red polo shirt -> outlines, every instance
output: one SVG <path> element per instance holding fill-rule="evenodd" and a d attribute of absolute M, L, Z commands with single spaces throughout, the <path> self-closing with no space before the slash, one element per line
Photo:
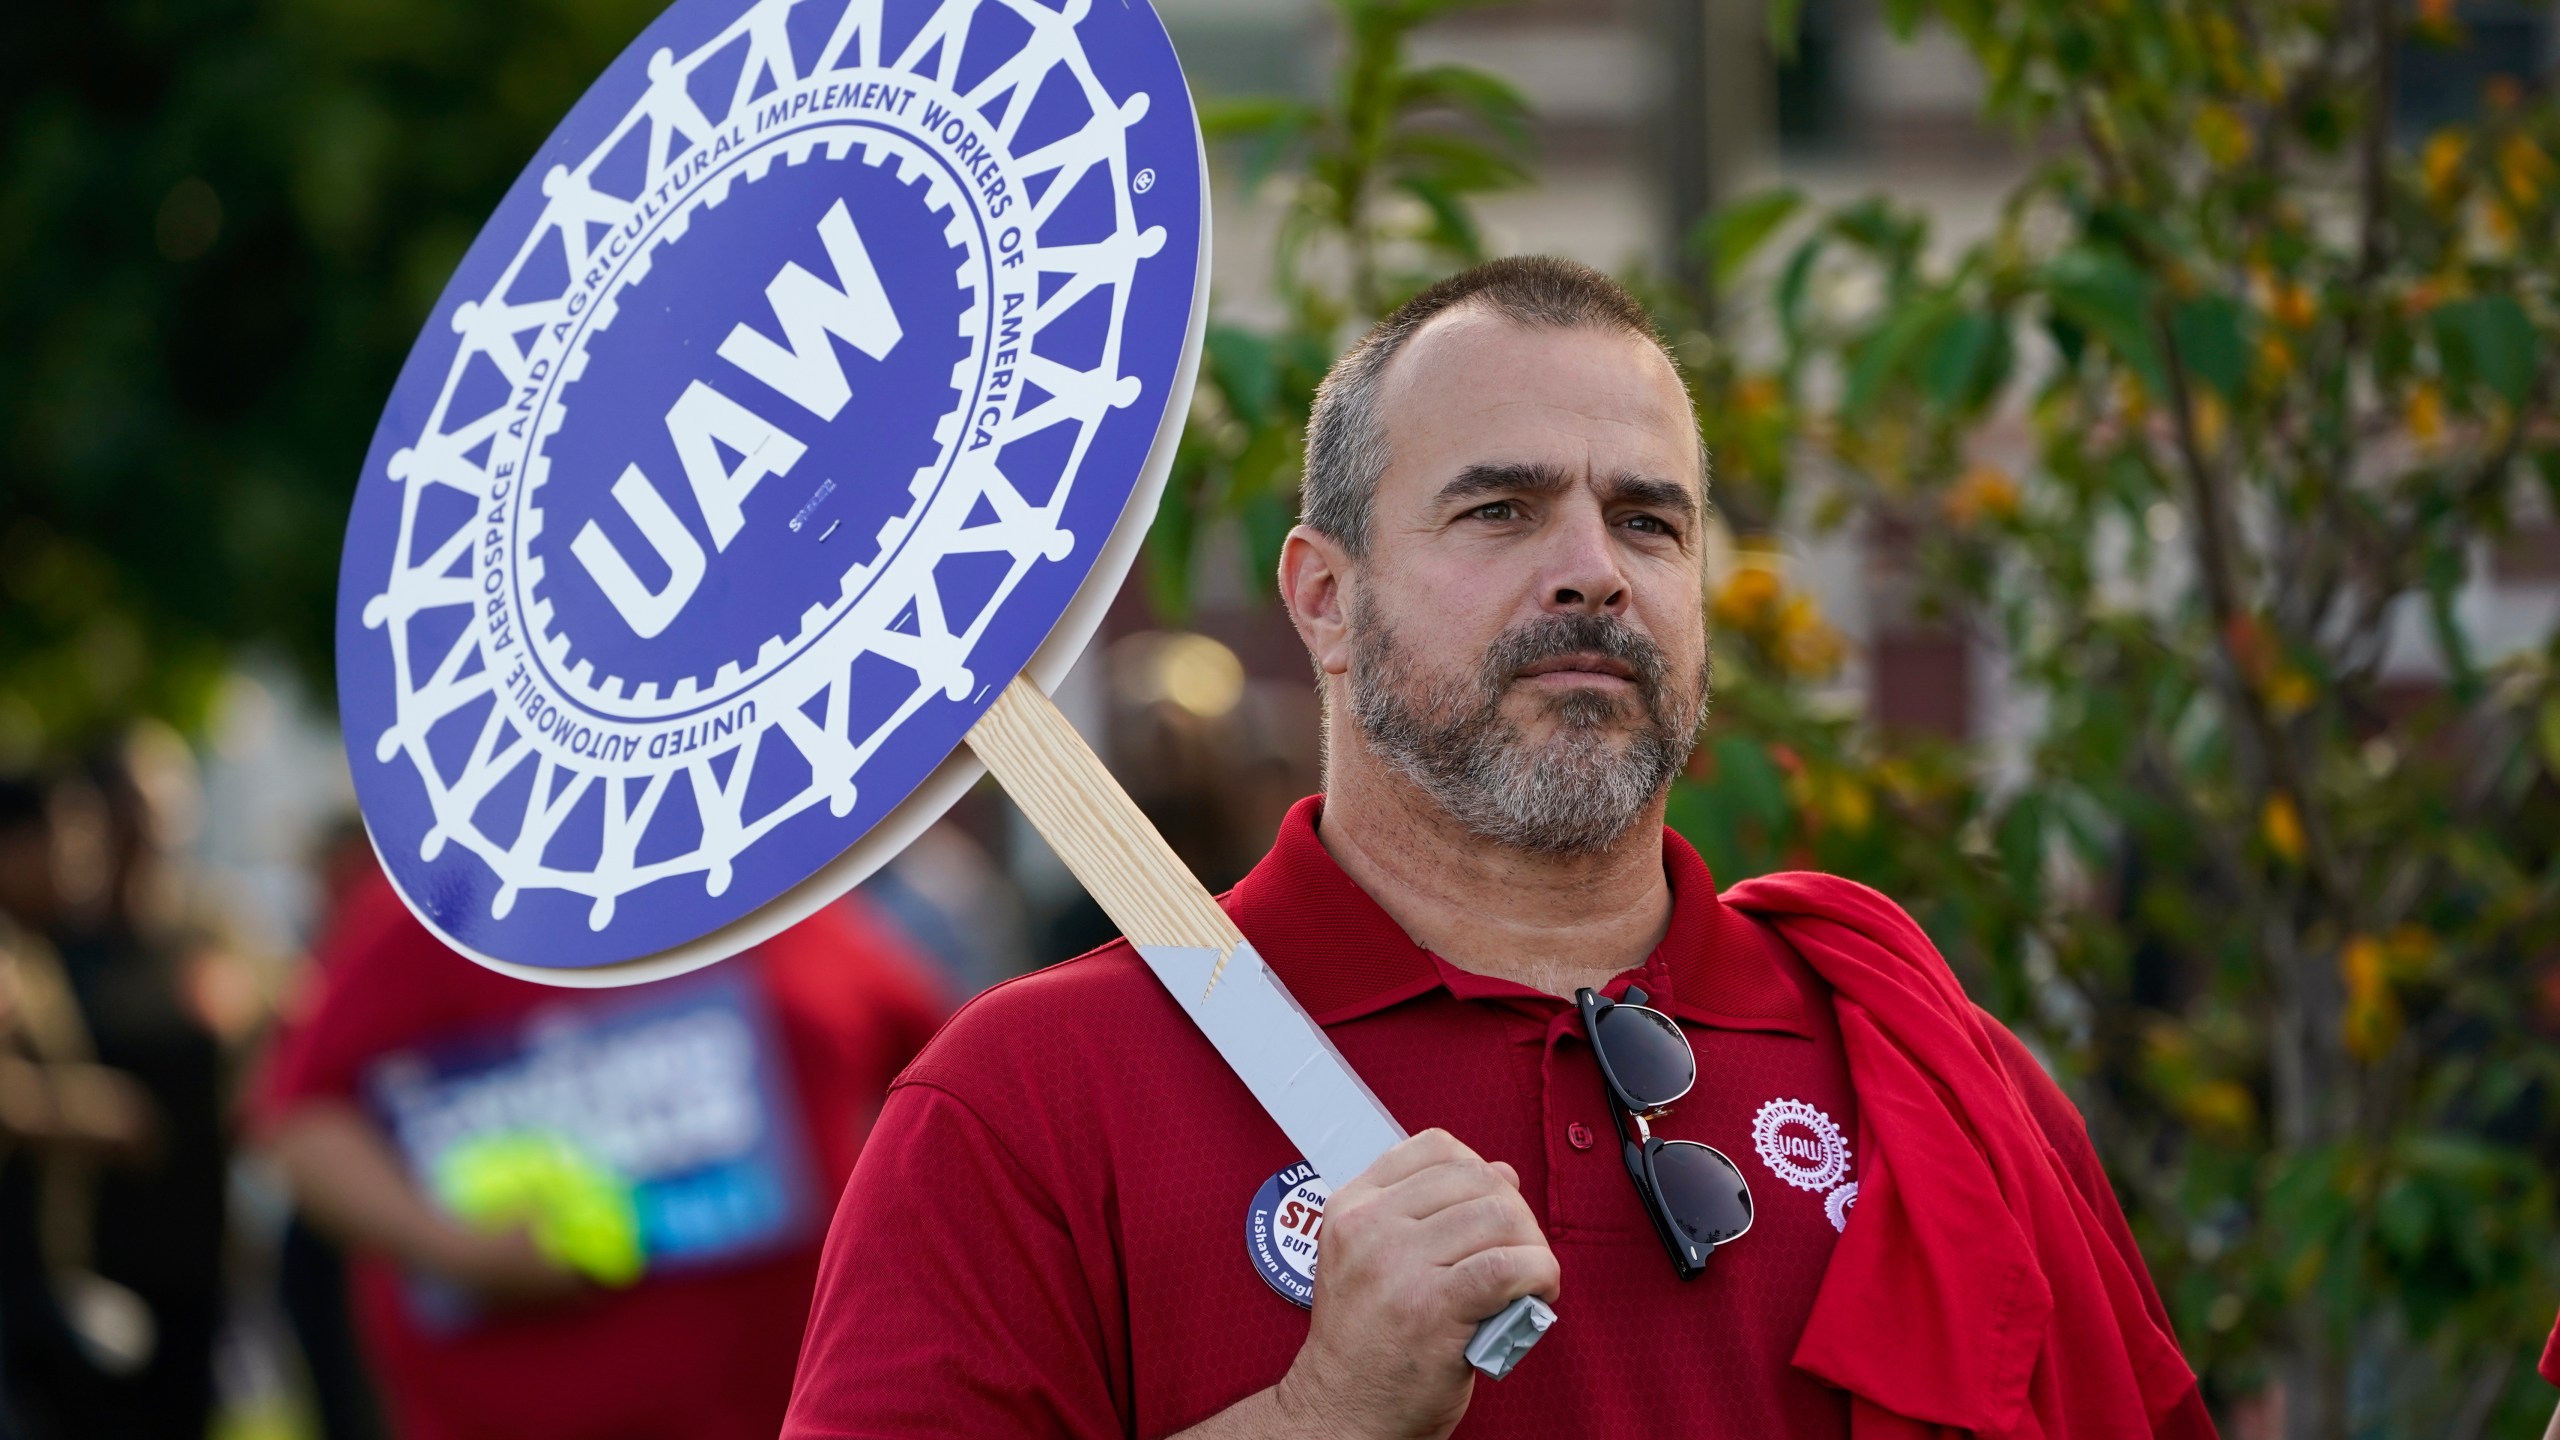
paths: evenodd
<path fill-rule="evenodd" d="M 456 1329 L 421 1316 L 413 1284 L 382 1257 L 357 1255 L 351 1283 L 361 1334 L 401 1436 L 414 1440 L 767 1440 L 785 1407 L 818 1255 L 816 1229 L 767 1258 L 646 1278 L 628 1290 L 595 1290 L 560 1304 L 490 1316 Z M 697 977 L 629 990 L 567 990 L 501 976 L 453 952 L 418 922 L 378 872 L 351 890 L 322 944 L 317 990 L 281 1034 L 253 1105 L 256 1122 L 270 1126 L 307 1102 L 365 1103 L 367 1077 L 387 1059 L 470 1041 L 532 1021 L 633 1003 Z M 761 992 L 793 1095 L 810 1204 L 820 1217 L 844 1180 L 888 1082 L 929 1036 L 942 1011 L 929 973 L 891 933 L 853 908 L 833 906 L 699 978 L 733 977 Z"/>
<path fill-rule="evenodd" d="M 1117 944 L 991 990 L 963 1010 L 900 1078 L 849 1184 L 829 1239 L 785 1437 L 947 1434 L 1163 1435 L 1195 1424 L 1282 1377 L 1306 1337 L 1308 1317 L 1258 1271 L 1246 1227 L 1258 1190 L 1300 1158 L 1126 945 Z M 1700 1064 L 1696 1087 L 1654 1133 L 1712 1144 L 1742 1167 L 1756 1200 L 1756 1223 L 1691 1284 L 1678 1282 L 1622 1169 L 1600 1080 L 1569 1002 L 1467 972 L 1418 947 L 1335 864 L 1315 834 L 1320 801 L 1294 808 L 1272 853 L 1221 903 L 1389 1108 L 1411 1129 L 1440 1125 L 1485 1156 L 1510 1161 L 1563 1269 L 1559 1324 L 1506 1381 L 1478 1384 L 1461 1436 L 1845 1437 L 1847 1400 L 1789 1365 L 1842 1223 L 1853 1224 L 1860 1122 L 1827 992 L 1799 958 L 1719 900 L 1708 870 L 1686 842 L 1666 831 L 1663 854 L 1675 901 L 1668 933 L 1640 970 L 1625 974 L 1688 1029 Z M 2003 1049 L 2093 1206 L 2118 1214 L 2074 1110 L 2014 1042 Z"/>

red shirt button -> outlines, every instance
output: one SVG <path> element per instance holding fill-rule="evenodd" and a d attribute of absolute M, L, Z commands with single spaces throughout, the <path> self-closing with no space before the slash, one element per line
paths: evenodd
<path fill-rule="evenodd" d="M 1577 1120 L 1570 1123 L 1567 1129 L 1567 1140 L 1575 1150 L 1589 1150 L 1594 1143 L 1593 1132 L 1582 1122 Z"/>

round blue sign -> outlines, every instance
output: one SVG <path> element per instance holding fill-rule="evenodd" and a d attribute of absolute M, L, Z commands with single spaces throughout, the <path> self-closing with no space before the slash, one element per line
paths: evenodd
<path fill-rule="evenodd" d="M 359 483 L 342 564 L 337 638 L 341 715 L 364 815 L 386 867 L 413 910 L 465 954 L 564 980 L 641 979 L 730 954 L 837 895 L 948 805 L 975 773 L 954 747 L 1017 672 L 1053 682 L 1088 637 L 1150 519 L 1189 396 L 1205 311 L 1205 182 L 1197 126 L 1169 42 L 1143 0 L 677 0 L 577 104 L 466 255 L 398 380 Z"/>

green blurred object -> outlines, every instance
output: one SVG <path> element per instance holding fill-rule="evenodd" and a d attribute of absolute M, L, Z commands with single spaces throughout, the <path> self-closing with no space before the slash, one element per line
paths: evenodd
<path fill-rule="evenodd" d="M 434 1189 L 443 1204 L 480 1229 L 526 1226 L 537 1248 L 547 1257 L 601 1285 L 620 1289 L 637 1282 L 646 1266 L 631 1182 L 563 1137 L 541 1132 L 502 1132 L 463 1142 L 445 1153 L 435 1165 Z"/>

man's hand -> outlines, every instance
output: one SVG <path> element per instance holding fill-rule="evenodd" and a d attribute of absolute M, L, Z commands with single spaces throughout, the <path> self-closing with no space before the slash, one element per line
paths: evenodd
<path fill-rule="evenodd" d="M 344 1101 L 314 1100 L 295 1108 L 276 1124 L 266 1142 L 306 1217 L 343 1243 L 383 1254 L 403 1265 L 438 1276 L 462 1288 L 483 1304 L 501 1308 L 539 1305 L 572 1297 L 587 1288 L 579 1275 L 543 1255 L 521 1229 L 482 1232 L 443 1212 L 412 1182 L 386 1135 L 368 1115 Z"/>
<path fill-rule="evenodd" d="M 497 1309 L 536 1307 L 573 1297 L 590 1288 L 579 1275 L 543 1254 L 523 1228 L 486 1231 L 456 1227 L 435 1240 L 426 1267 L 468 1292 L 479 1303 Z"/>
<path fill-rule="evenodd" d="M 1509 1164 L 1486 1161 L 1444 1130 L 1432 1129 L 1408 1138 L 1331 1196 L 1326 1208 L 1309 1338 L 1272 1398 L 1301 1435 L 1436 1440 L 1453 1430 L 1468 1406 L 1475 1377 L 1463 1354 L 1477 1324 L 1524 1294 L 1556 1300 L 1561 1272 Z"/>

